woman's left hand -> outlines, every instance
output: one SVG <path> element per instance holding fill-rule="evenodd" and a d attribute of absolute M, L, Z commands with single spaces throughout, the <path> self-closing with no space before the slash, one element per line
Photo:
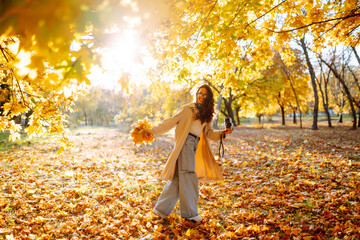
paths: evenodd
<path fill-rule="evenodd" d="M 231 134 L 233 132 L 234 128 L 234 127 L 230 128 L 226 128 L 226 130 L 222 133 L 226 135 L 227 134 Z"/>

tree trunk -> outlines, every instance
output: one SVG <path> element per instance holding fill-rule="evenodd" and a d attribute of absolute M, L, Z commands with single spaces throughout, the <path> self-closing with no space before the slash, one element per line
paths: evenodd
<path fill-rule="evenodd" d="M 218 99 L 216 109 L 216 114 L 213 120 L 213 127 L 214 129 L 218 129 L 218 122 L 220 113 L 221 105 L 222 98 L 222 94 L 220 92 Z"/>
<path fill-rule="evenodd" d="M 285 113 L 284 108 L 281 104 L 280 106 L 282 118 L 282 124 L 284 127 L 285 123 Z"/>
<path fill-rule="evenodd" d="M 340 110 L 339 118 L 338 119 L 338 123 L 343 123 L 343 110 L 345 103 L 344 99 L 344 95 L 342 93 L 341 97 Z"/>
<path fill-rule="evenodd" d="M 293 124 L 297 124 L 296 111 L 295 107 L 294 109 L 293 107 Z"/>
<path fill-rule="evenodd" d="M 240 108 L 241 107 L 237 106 L 235 108 L 235 114 L 237 119 L 237 123 L 236 126 L 240 125 L 241 124 L 239 114 Z"/>
<path fill-rule="evenodd" d="M 314 101 L 313 123 L 313 124 L 311 128 L 313 130 L 318 130 L 318 124 L 317 126 L 318 118 L 318 107 L 319 103 L 318 96 L 316 81 L 316 75 L 309 57 L 307 49 L 305 42 L 305 38 L 304 37 L 300 39 L 301 46 L 304 52 L 310 75 L 313 91 L 315 103 Z"/>
<path fill-rule="evenodd" d="M 327 116 L 328 126 L 329 128 L 333 128 L 331 121 L 331 116 L 328 109 L 328 106 L 326 110 L 325 108 L 325 112 Z"/>
<path fill-rule="evenodd" d="M 353 72 L 349 65 L 348 68 L 353 76 L 355 82 L 357 87 L 358 87 L 358 90 L 360 90 L 360 85 L 359 80 L 354 71 Z M 358 127 L 360 127 L 360 101 L 354 101 L 355 105 L 357 106 L 359 110 L 357 111 L 359 112 Z M 360 65 L 360 60 L 354 47 L 353 46 L 353 51 L 354 51 L 357 57 L 359 63 Z"/>
<path fill-rule="evenodd" d="M 328 98 L 328 96 L 326 96 L 326 99 L 325 99 L 327 103 L 323 105 L 325 106 L 324 107 L 327 117 L 328 123 L 328 127 L 330 128 L 334 127 L 332 125 L 330 111 L 329 113 L 329 109 L 328 105 L 329 107 L 328 101 L 329 103 Z"/>
<path fill-rule="evenodd" d="M 88 126 L 88 121 L 86 111 L 84 111 L 85 125 L 86 126 Z"/>
<path fill-rule="evenodd" d="M 339 115 L 338 119 L 338 123 L 343 123 L 343 115 L 342 111 Z"/>
<path fill-rule="evenodd" d="M 234 114 L 231 106 L 232 105 L 231 102 L 233 102 L 224 98 L 225 106 L 226 110 L 228 114 L 228 116 L 234 124 L 236 123 L 234 118 Z"/>
<path fill-rule="evenodd" d="M 33 110 L 29 110 L 26 114 L 25 123 L 25 128 L 26 128 L 31 125 L 28 123 L 30 122 L 30 118 L 33 112 Z"/>
<path fill-rule="evenodd" d="M 237 123 L 235 121 L 234 114 L 232 108 L 233 97 L 232 92 L 230 87 L 229 97 L 228 99 L 224 98 L 223 99 L 225 104 L 225 108 L 228 114 L 228 116 L 231 120 L 233 124 Z"/>
<path fill-rule="evenodd" d="M 299 110 L 300 116 L 300 128 L 302 128 L 302 114 L 300 106 L 296 92 L 293 84 L 289 74 L 286 68 L 286 66 L 282 60 L 281 58 L 282 68 L 286 75 L 290 83 L 292 90 L 294 94 L 295 100 L 296 98 L 296 103 Z"/>
<path fill-rule="evenodd" d="M 325 75 L 323 71 L 322 65 L 320 60 L 320 79 L 321 80 L 317 81 L 321 95 L 323 107 L 325 112 L 327 116 L 328 126 L 330 128 L 332 128 L 331 117 L 329 111 L 329 101 L 327 87 L 329 81 L 330 73 L 330 69 L 327 75 L 327 77 L 325 77 Z M 324 90 L 322 87 L 322 78 L 324 81 Z"/>

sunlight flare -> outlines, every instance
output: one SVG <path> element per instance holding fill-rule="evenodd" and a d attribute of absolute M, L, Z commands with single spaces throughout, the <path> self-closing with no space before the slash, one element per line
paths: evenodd
<path fill-rule="evenodd" d="M 109 89 L 117 89 L 119 85 L 123 90 L 125 85 L 134 84 L 138 85 L 145 84 L 147 85 L 151 82 L 146 74 L 146 68 L 154 62 L 149 62 L 148 57 L 144 56 L 143 50 L 138 37 L 138 33 L 134 30 L 125 30 L 121 32 L 115 28 L 109 29 L 109 34 L 113 35 L 108 45 L 101 50 L 101 67 L 95 66 L 91 69 L 91 73 L 88 77 L 91 81 L 92 85 L 99 86 Z M 128 76 L 126 84 L 124 84 L 124 75 Z"/>

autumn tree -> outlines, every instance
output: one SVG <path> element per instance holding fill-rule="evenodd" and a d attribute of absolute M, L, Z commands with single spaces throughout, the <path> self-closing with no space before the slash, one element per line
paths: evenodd
<path fill-rule="evenodd" d="M 278 90 L 278 94 L 275 95 L 277 102 L 280 107 L 282 119 L 282 125 L 285 125 L 285 113 L 288 107 L 292 109 L 294 105 L 298 109 L 301 116 L 301 109 L 304 105 L 305 101 L 305 97 L 308 93 L 308 77 L 305 71 L 305 66 L 299 50 L 295 49 L 290 49 L 294 54 L 294 59 L 286 65 L 283 60 L 279 52 L 275 50 L 273 65 L 265 72 L 267 76 L 277 78 L 273 83 L 279 86 Z M 300 127 L 302 127 L 301 120 L 300 118 Z M 296 115 L 296 112 L 292 113 Z"/>
<path fill-rule="evenodd" d="M 167 71 L 172 72 L 177 72 L 179 77 L 184 80 L 190 76 L 196 79 L 207 79 L 213 83 L 217 88 L 222 85 L 227 92 L 225 94 L 230 97 L 230 88 L 233 95 L 236 96 L 233 92 L 243 88 L 239 84 L 246 84 L 247 81 L 251 82 L 256 77 L 256 72 L 267 67 L 271 62 L 271 58 L 272 54 L 269 43 L 262 41 L 263 32 L 250 25 L 246 24 L 252 20 L 249 15 L 257 11 L 255 6 L 248 5 L 246 2 L 234 2 L 226 1 L 222 2 L 216 1 L 211 2 L 207 1 L 189 1 L 178 4 L 174 4 L 172 10 L 173 17 L 167 23 L 159 34 L 154 35 L 154 39 L 159 47 L 155 49 L 157 54 L 160 58 L 165 60 Z M 225 112 L 230 115 L 229 111 Z"/>
<path fill-rule="evenodd" d="M 19 114 L 32 111 L 30 126 L 25 129 L 29 135 L 47 133 L 60 133 L 64 135 L 64 121 L 67 117 L 62 112 L 69 111 L 75 99 L 74 92 L 69 91 L 73 87 L 84 83 L 91 84 L 87 76 L 94 65 L 100 65 L 101 53 L 101 48 L 112 40 L 112 29 L 141 25 L 142 30 L 149 29 L 152 25 L 156 25 L 161 17 L 167 15 L 167 6 L 163 1 L 149 2 L 144 0 L 132 1 L 117 1 L 111 0 L 102 2 L 90 0 L 72 1 L 67 0 L 59 2 L 39 1 L 6 0 L 1 3 L 0 36 L 0 61 L 1 71 L 8 71 L 9 78 L 0 77 L 0 84 L 10 85 L 10 100 L 2 106 L 3 113 L 0 117 L 0 131 L 11 131 L 10 139 L 14 139 L 19 136 L 20 127 L 11 119 Z"/>
<path fill-rule="evenodd" d="M 346 72 L 347 58 L 346 60 L 342 59 L 338 59 L 338 60 L 340 64 L 336 64 L 335 61 L 337 59 L 336 56 L 333 56 L 330 61 L 325 60 L 324 58 L 320 56 L 320 60 L 326 65 L 340 83 L 342 87 L 343 88 L 349 104 L 350 105 L 351 113 L 353 119 L 353 123 L 352 130 L 356 129 L 357 125 L 357 117 L 355 108 L 354 103 L 355 105 L 355 100 L 353 96 L 352 89 L 349 85 L 348 81 L 346 81 Z"/>

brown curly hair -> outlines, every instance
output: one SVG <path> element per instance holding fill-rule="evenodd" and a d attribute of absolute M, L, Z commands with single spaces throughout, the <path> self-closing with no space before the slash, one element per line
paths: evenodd
<path fill-rule="evenodd" d="M 214 102 L 213 93 L 209 85 L 205 84 L 203 84 L 197 89 L 196 94 L 196 96 L 201 88 L 205 88 L 207 91 L 207 96 L 203 104 L 196 104 L 199 111 L 198 112 L 195 117 L 195 120 L 199 119 L 202 122 L 200 123 L 209 122 L 207 123 L 211 122 L 212 119 L 215 111 L 214 108 Z"/>

